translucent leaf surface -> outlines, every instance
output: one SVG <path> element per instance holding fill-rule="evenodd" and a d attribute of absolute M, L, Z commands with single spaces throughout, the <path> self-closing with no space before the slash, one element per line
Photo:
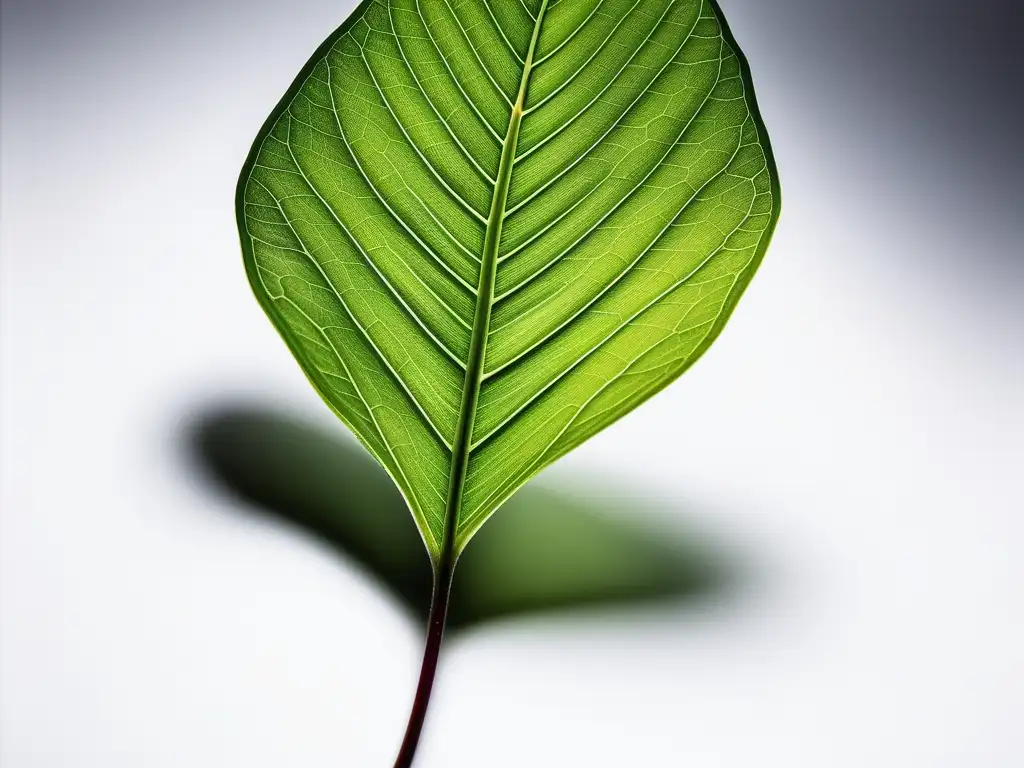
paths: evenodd
<path fill-rule="evenodd" d="M 314 54 L 258 136 L 238 186 L 238 217 L 247 268 L 254 291 L 317 390 L 393 478 L 405 497 L 433 558 L 447 548 L 457 553 L 492 512 L 530 477 L 667 385 L 693 363 L 719 333 L 767 247 L 780 204 L 774 166 L 744 61 L 713 2 L 702 0 L 367 0 Z"/>

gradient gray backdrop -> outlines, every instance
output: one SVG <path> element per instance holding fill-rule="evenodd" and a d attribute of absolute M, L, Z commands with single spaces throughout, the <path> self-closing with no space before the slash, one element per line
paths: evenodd
<path fill-rule="evenodd" d="M 684 379 L 545 474 L 551 483 L 586 482 L 598 474 L 723 541 L 751 565 L 755 577 L 712 606 L 496 625 L 451 644 L 422 754 L 422 768 L 659 765 L 812 768 L 1014 768 L 1024 764 L 1024 495 L 1022 489 L 1024 270 L 1021 139 L 1024 5 L 1012 0 L 721 0 L 748 59 L 782 176 L 784 208 L 774 245 L 721 341 Z M 243 274 L 232 210 L 234 180 L 258 127 L 314 48 L 352 10 L 353 0 L 178 0 L 25 0 L 3 3 L 0 330 L 0 762 L 5 768 L 387 766 L 398 743 L 416 670 L 420 634 L 361 572 L 315 544 L 210 496 L 183 468 L 175 441 L 182 422 L 209 399 L 258 398 L 332 424 L 251 297 Z"/>

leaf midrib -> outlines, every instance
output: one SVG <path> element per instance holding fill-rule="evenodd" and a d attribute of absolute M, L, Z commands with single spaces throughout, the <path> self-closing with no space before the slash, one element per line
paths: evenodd
<path fill-rule="evenodd" d="M 505 219 L 510 182 L 515 161 L 520 127 L 524 113 L 526 95 L 534 64 L 534 57 L 548 1 L 542 0 L 535 22 L 523 69 L 518 95 L 512 107 L 495 182 L 485 233 L 471 341 L 467 362 L 462 399 L 453 446 L 441 549 L 435 566 L 440 570 L 451 568 L 457 555 L 455 549 L 461 504 L 472 446 L 472 438 L 483 373 L 486 345 L 489 334 L 502 225 Z"/>

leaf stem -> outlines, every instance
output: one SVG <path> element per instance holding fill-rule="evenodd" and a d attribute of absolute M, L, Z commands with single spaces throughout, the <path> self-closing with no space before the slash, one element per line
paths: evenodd
<path fill-rule="evenodd" d="M 447 616 L 451 586 L 458 554 L 457 534 L 462 497 L 472 444 L 473 427 L 482 380 L 493 303 L 498 254 L 518 140 L 535 53 L 548 0 L 542 0 L 525 60 L 517 98 L 512 107 L 497 174 L 485 234 L 474 321 L 463 391 L 463 397 L 452 450 L 452 461 L 446 505 L 443 540 L 434 570 L 434 584 L 421 672 L 406 733 L 394 768 L 410 768 L 420 739 L 436 672 Z"/>
<path fill-rule="evenodd" d="M 405 735 L 394 768 L 410 768 L 419 742 L 427 711 L 438 664 L 448 611 L 450 590 L 454 573 L 455 559 L 450 557 L 438 562 L 434 577 L 434 584 L 428 621 L 425 646 L 420 675 Z"/>

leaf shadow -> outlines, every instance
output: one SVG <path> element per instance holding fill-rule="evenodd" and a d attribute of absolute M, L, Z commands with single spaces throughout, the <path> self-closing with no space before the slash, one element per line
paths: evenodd
<path fill-rule="evenodd" d="M 625 607 L 658 601 L 701 601 L 720 595 L 736 581 L 740 570 L 734 559 L 700 535 L 650 523 L 649 516 L 616 514 L 616 508 L 637 506 L 625 497 L 589 487 L 585 496 L 531 482 L 484 525 L 460 559 L 451 596 L 449 626 L 460 630 L 496 619 L 581 608 Z M 242 402 L 215 404 L 200 410 L 186 425 L 182 438 L 188 461 L 211 488 L 246 502 L 255 510 L 308 531 L 369 572 L 413 615 L 425 620 L 431 589 L 430 562 L 406 504 L 387 474 L 354 440 L 266 405 Z"/>

